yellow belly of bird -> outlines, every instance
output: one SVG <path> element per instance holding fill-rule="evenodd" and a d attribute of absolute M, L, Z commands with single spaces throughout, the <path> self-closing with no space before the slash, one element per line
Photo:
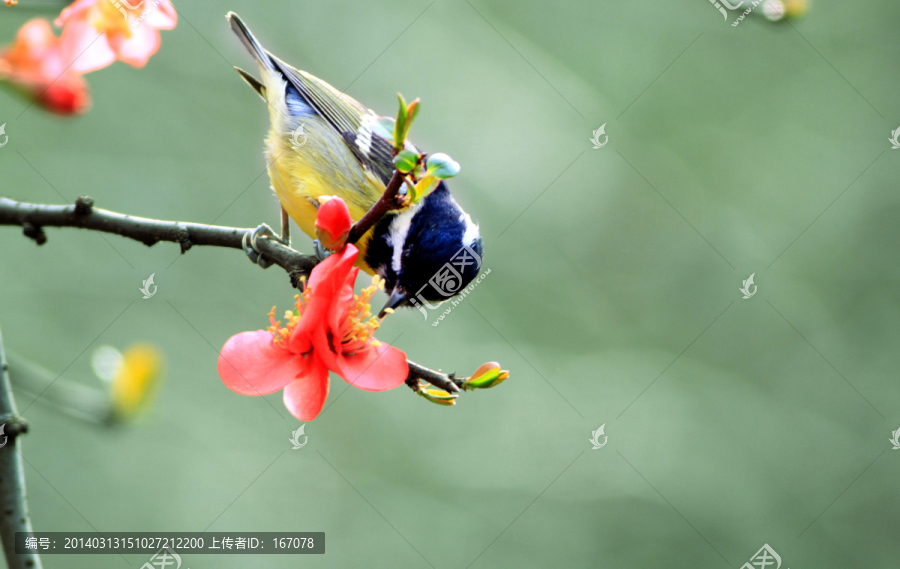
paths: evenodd
<path fill-rule="evenodd" d="M 353 155 L 339 138 L 337 145 L 329 142 L 334 136 L 323 136 L 321 129 L 331 127 L 325 123 L 317 124 L 315 119 L 307 119 L 304 123 L 304 134 L 297 137 L 296 144 L 274 130 L 270 131 L 267 143 L 268 172 L 275 192 L 287 213 L 308 236 L 316 240 L 315 222 L 319 195 L 340 196 L 347 203 L 353 222 L 358 221 L 378 199 L 384 190 L 384 185 L 374 176 L 361 168 Z M 367 246 L 375 228 L 368 231 L 356 244 L 360 252 L 356 265 L 369 274 L 376 273 L 365 261 Z"/>

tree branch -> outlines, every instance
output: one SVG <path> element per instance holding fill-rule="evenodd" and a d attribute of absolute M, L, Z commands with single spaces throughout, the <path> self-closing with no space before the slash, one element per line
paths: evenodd
<path fill-rule="evenodd" d="M 93 207 L 93 199 L 81 195 L 72 206 L 32 204 L 0 197 L 0 225 L 17 225 L 23 227 L 23 233 L 41 245 L 47 240 L 43 227 L 73 227 L 116 234 L 151 246 L 161 241 L 179 243 L 183 254 L 194 245 L 226 247 L 242 250 L 242 238 L 250 229 L 158 220 L 127 215 Z M 317 257 L 305 255 L 272 239 L 258 239 L 256 244 L 261 253 L 288 272 L 293 286 L 301 288 L 300 278 L 308 275 L 319 261 Z M 396 171 L 383 196 L 352 229 L 348 242 L 354 243 L 353 235 L 358 232 L 357 239 L 382 218 L 386 212 L 397 207 L 396 198 L 404 176 Z M 462 383 L 449 375 L 434 371 L 409 361 L 409 380 L 422 379 L 443 390 L 453 393 L 458 392 Z"/>
<path fill-rule="evenodd" d="M 3 421 L 6 440 L 0 450 L 0 534 L 7 564 L 10 569 L 40 569 L 42 565 L 36 552 L 21 554 L 15 552 L 15 532 L 24 532 L 29 533 L 33 531 L 28 515 L 22 458 L 18 451 L 18 435 L 27 432 L 27 423 L 19 417 L 11 389 L 6 358 L 3 347 L 2 336 L 0 336 L 0 421 Z"/>
<path fill-rule="evenodd" d="M 183 254 L 194 245 L 203 245 L 242 249 L 242 238 L 250 229 L 228 227 L 182 222 L 165 221 L 126 215 L 93 207 L 93 199 L 81 195 L 72 206 L 46 205 L 26 203 L 0 197 L 0 225 L 19 225 L 23 227 L 23 233 L 41 245 L 47 241 L 43 227 L 75 227 L 115 234 L 142 242 L 148 246 L 164 241 L 179 243 Z M 316 257 L 304 255 L 274 240 L 261 239 L 256 242 L 259 252 L 289 273 L 294 287 L 300 288 L 300 277 L 307 276 L 319 261 Z"/>

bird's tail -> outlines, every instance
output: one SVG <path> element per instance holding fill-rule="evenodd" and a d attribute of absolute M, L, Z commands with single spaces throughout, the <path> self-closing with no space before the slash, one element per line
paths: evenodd
<path fill-rule="evenodd" d="M 262 68 L 267 69 L 273 69 L 274 67 L 270 55 L 262 46 L 236 13 L 230 11 L 227 16 L 232 29 L 253 57 Z"/>

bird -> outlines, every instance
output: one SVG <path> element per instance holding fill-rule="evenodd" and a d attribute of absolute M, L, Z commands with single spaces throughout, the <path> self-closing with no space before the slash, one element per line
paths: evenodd
<path fill-rule="evenodd" d="M 285 241 L 288 214 L 306 234 L 316 239 L 315 221 L 320 196 L 339 196 L 347 203 L 353 222 L 358 221 L 380 198 L 394 173 L 393 142 L 379 135 L 376 128 L 380 117 L 373 111 L 319 78 L 289 65 L 266 50 L 234 11 L 226 16 L 232 29 L 259 67 L 260 79 L 235 66 L 236 70 L 267 104 L 271 126 L 265 142 L 269 174 L 273 188 L 282 205 L 282 235 L 280 239 L 264 224 L 253 234 Z M 478 225 L 456 202 L 445 182 L 441 182 L 427 197 L 405 209 L 390 211 L 356 242 L 359 252 L 357 264 L 364 272 L 382 277 L 389 298 L 379 316 L 401 306 L 414 306 L 447 300 L 462 290 L 478 275 L 483 257 L 483 242 Z M 297 132 L 302 135 L 302 145 L 297 142 Z"/>

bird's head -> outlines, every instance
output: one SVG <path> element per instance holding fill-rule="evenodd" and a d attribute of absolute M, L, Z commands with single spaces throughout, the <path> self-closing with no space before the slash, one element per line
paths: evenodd
<path fill-rule="evenodd" d="M 383 278 L 390 297 L 380 315 L 384 315 L 384 309 L 406 306 L 420 306 L 425 303 L 438 303 L 451 298 L 463 290 L 478 274 L 482 265 L 483 243 L 478 227 L 456 202 L 443 182 L 424 199 L 403 212 L 383 218 L 376 227 L 367 249 L 366 262 Z"/>

